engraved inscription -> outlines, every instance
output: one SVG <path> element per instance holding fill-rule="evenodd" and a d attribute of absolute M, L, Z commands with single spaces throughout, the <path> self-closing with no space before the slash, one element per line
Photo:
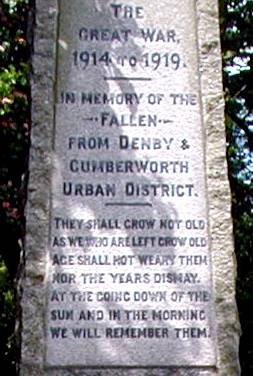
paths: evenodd
<path fill-rule="evenodd" d="M 54 167 L 52 191 L 51 236 L 48 253 L 50 264 L 48 275 L 46 362 L 51 366 L 158 366 L 215 366 L 211 260 L 209 251 L 208 226 L 204 164 L 205 156 L 201 113 L 195 21 L 195 4 L 194 0 L 161 2 L 154 10 L 154 4 L 139 0 L 125 2 L 111 1 L 73 1 L 62 0 L 60 5 L 57 68 Z"/>

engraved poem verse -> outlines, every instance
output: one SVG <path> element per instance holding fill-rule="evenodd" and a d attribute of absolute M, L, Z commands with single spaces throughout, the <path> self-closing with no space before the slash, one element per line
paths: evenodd
<path fill-rule="evenodd" d="M 191 366 L 209 366 L 215 364 L 211 262 L 209 251 L 206 193 L 204 133 L 202 126 L 195 17 L 195 1 L 145 2 L 141 0 L 124 3 L 115 1 L 73 1 L 61 0 L 60 4 L 57 49 L 57 68 L 54 151 L 54 170 L 52 179 L 51 228 L 47 293 L 46 329 L 47 333 L 46 358 L 48 366 Z"/>

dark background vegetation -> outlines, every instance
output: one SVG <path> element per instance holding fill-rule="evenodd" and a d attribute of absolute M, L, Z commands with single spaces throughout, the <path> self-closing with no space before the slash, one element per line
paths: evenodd
<path fill-rule="evenodd" d="M 31 0 L 0 0 L 0 236 L 0 364 L 6 375 L 13 376 L 18 374 L 18 368 L 20 347 L 16 337 L 16 319 L 19 313 L 16 295 L 16 286 L 19 262 L 25 230 L 25 222 L 24 209 L 26 198 L 30 126 L 30 88 L 29 84 L 31 45 L 29 38 L 29 21 L 34 8 Z M 240 348 L 240 359 L 243 376 L 253 376 L 253 370 L 253 214 L 253 58 L 253 0 L 219 0 L 225 103 L 228 171 L 232 195 L 232 211 L 234 227 L 235 247 L 238 266 L 237 291 L 237 301 L 242 329 Z"/>

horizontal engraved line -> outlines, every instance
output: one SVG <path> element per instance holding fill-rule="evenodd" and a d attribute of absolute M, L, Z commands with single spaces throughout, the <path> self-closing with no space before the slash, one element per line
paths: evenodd
<path fill-rule="evenodd" d="M 118 76 L 120 77 L 104 77 L 105 82 L 106 81 L 113 80 L 132 81 L 151 81 L 152 79 L 153 78 L 139 77 L 127 77 L 121 76 L 123 77 Z"/>
<path fill-rule="evenodd" d="M 110 203 L 105 203 L 105 206 L 147 206 L 152 207 L 152 204 L 150 203 L 134 202 L 108 202 Z"/>

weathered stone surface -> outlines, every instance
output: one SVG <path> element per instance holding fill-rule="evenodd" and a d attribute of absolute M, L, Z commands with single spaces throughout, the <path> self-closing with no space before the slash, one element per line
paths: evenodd
<path fill-rule="evenodd" d="M 235 294 L 235 273 L 230 208 L 230 194 L 226 170 L 224 122 L 217 4 L 215 0 L 150 2 L 137 0 L 119 8 L 116 1 L 62 1 L 58 2 L 50 0 L 37 3 L 33 87 L 33 127 L 30 163 L 29 201 L 27 211 L 26 261 L 23 288 L 22 376 L 64 376 L 169 375 L 188 376 L 239 375 L 238 352 L 239 323 L 236 315 Z M 159 329 L 156 338 L 135 338 L 135 333 L 129 338 L 109 338 L 115 328 Z M 84 161 L 110 162 L 107 173 L 82 171 Z M 129 300 L 100 302 L 97 296 L 104 291 L 128 294 Z M 160 170 L 139 173 L 131 161 L 151 161 Z M 139 256 L 167 257 L 167 263 L 142 266 Z M 128 228 L 124 223 L 142 219 L 155 221 L 152 228 Z M 84 242 L 85 237 L 103 237 L 107 243 L 102 246 L 92 246 Z M 198 311 L 198 319 L 179 319 L 178 312 Z M 84 327 L 91 338 L 74 338 L 73 329 Z M 84 222 L 107 219 L 107 227 L 84 226 Z M 149 27 L 158 40 L 154 42 L 146 42 L 143 33 Z M 78 295 L 90 292 L 91 300 L 73 301 L 74 291 Z M 95 310 L 96 320 L 80 318 L 80 313 Z M 152 313 L 159 310 L 170 315 L 169 319 L 157 320 Z M 182 277 L 184 281 L 168 282 L 167 274 Z M 193 291 L 203 292 L 199 301 L 189 298 Z M 155 293 L 160 299 L 146 301 L 146 292 Z M 67 237 L 78 237 L 79 245 L 70 245 Z M 94 262 L 78 263 L 84 256 L 93 256 Z M 126 257 L 126 264 L 117 263 L 113 257 Z M 160 222 L 165 219 L 172 225 L 163 230 Z M 158 239 L 170 239 L 166 247 Z M 122 273 L 123 277 L 113 277 L 111 273 Z M 108 313 L 118 315 L 115 321 Z M 156 184 L 159 188 L 150 188 L 150 184 Z M 142 299 L 136 297 L 142 291 Z"/>

